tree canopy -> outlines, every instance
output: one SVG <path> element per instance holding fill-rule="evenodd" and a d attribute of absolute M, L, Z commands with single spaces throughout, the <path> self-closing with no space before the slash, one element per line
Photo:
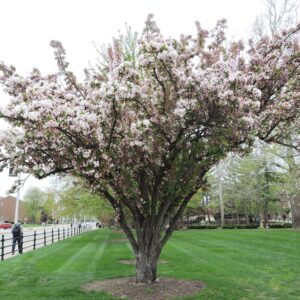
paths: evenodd
<path fill-rule="evenodd" d="M 206 31 L 196 22 L 197 33 L 195 37 L 183 35 L 178 39 L 164 38 L 150 14 L 138 44 L 137 57 L 133 60 L 125 60 L 118 39 L 108 50 L 109 70 L 105 72 L 87 71 L 85 81 L 80 84 L 68 67 L 65 50 L 59 41 L 51 41 L 59 69 L 57 74 L 43 75 L 35 68 L 27 78 L 18 75 L 15 68 L 1 63 L 2 82 L 11 98 L 10 104 L 0 112 L 0 117 L 6 119 L 12 126 L 0 134 L 2 168 L 11 163 L 17 171 L 32 173 L 40 179 L 56 173 L 63 173 L 84 178 L 89 185 L 107 199 L 115 210 L 119 221 L 130 241 L 137 260 L 137 281 L 153 282 L 156 278 L 156 264 L 160 253 L 175 227 L 177 221 L 190 199 L 203 184 L 205 173 L 230 151 L 243 153 L 249 151 L 256 137 L 267 142 L 279 141 L 290 126 L 290 122 L 299 117 L 299 75 L 300 53 L 295 34 L 299 31 L 300 26 L 285 31 L 271 38 L 264 37 L 257 42 L 250 41 L 247 48 L 241 41 L 233 42 L 225 48 L 225 20 L 220 20 L 212 31 Z M 125 209 L 132 213 L 136 236 L 126 222 Z"/>

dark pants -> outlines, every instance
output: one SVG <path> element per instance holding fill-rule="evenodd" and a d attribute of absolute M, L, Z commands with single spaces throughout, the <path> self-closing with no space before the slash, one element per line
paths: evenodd
<path fill-rule="evenodd" d="M 17 242 L 18 243 L 18 247 L 19 253 L 22 253 L 22 238 L 20 237 L 13 237 L 12 250 L 12 254 L 16 253 L 15 252 L 15 248 Z"/>

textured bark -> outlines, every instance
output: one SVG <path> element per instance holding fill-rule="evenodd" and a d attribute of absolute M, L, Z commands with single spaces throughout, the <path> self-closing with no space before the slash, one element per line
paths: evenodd
<path fill-rule="evenodd" d="M 245 203 L 245 200 L 244 203 L 244 211 L 246 220 L 246 224 L 249 225 L 249 217 L 247 207 Z"/>
<path fill-rule="evenodd" d="M 179 219 L 182 217 L 183 212 L 192 196 L 196 193 L 196 190 L 187 195 L 177 210 L 171 206 L 171 201 L 169 204 L 169 208 L 171 208 L 172 217 L 167 217 L 167 212 L 160 211 L 161 217 L 163 218 L 156 218 L 155 222 L 150 218 L 147 222 L 147 219 L 144 223 L 141 229 L 137 231 L 138 251 L 134 251 L 136 259 L 136 279 L 137 283 L 152 283 L 156 281 L 157 277 L 157 264 L 161 251 L 173 232 Z M 165 229 L 166 221 L 168 220 L 169 224 L 168 229 Z"/>
<path fill-rule="evenodd" d="M 237 225 L 240 225 L 239 213 L 240 212 L 236 211 L 236 221 Z"/>
<path fill-rule="evenodd" d="M 264 203 L 263 216 L 264 220 L 263 221 L 263 227 L 266 228 L 269 226 L 268 213 L 268 200 L 265 199 Z"/>
<path fill-rule="evenodd" d="M 287 162 L 289 166 L 289 170 L 290 176 L 289 180 L 293 188 L 292 189 L 293 192 L 290 198 L 292 220 L 292 223 L 293 229 L 300 229 L 300 201 L 299 192 L 300 188 L 299 183 L 298 177 L 299 179 L 299 168 L 295 159 L 295 157 L 292 149 L 291 148 L 287 148 L 287 153 L 288 155 Z"/>
<path fill-rule="evenodd" d="M 112 186 L 116 195 L 114 195 L 103 189 L 98 190 L 102 193 L 115 209 L 116 213 L 116 217 L 121 227 L 125 233 L 132 247 L 136 260 L 136 283 L 152 283 L 156 281 L 157 277 L 157 264 L 161 251 L 175 229 L 176 225 L 182 216 L 187 204 L 203 183 L 203 178 L 208 170 L 204 169 L 200 175 L 200 178 L 193 190 L 182 199 L 181 197 L 167 197 L 159 195 L 159 191 L 160 176 L 152 188 L 150 186 L 143 171 L 141 173 L 141 177 L 139 183 L 139 187 L 143 198 L 145 202 L 144 211 L 136 205 L 136 201 L 132 201 L 125 196 L 117 186 Z M 134 228 L 130 227 L 126 219 L 125 208 L 130 212 L 134 223 Z M 122 202 L 117 200 L 117 198 L 122 199 Z"/>
<path fill-rule="evenodd" d="M 136 256 L 136 282 L 139 283 L 152 283 L 156 281 L 157 277 L 157 263 L 159 255 L 159 253 L 152 253 L 148 254 L 140 251 Z"/>

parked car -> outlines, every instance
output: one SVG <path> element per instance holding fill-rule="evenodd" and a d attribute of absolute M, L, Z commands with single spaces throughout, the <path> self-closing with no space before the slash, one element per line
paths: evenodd
<path fill-rule="evenodd" d="M 0 223 L 0 229 L 8 229 L 12 228 L 12 224 L 10 223 Z"/>

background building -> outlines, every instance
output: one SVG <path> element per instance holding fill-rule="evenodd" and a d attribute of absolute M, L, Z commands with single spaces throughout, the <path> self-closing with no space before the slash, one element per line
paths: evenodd
<path fill-rule="evenodd" d="M 9 222 L 13 222 L 14 220 L 16 201 L 16 198 L 12 196 L 7 196 L 5 197 L 0 197 L 0 222 L 4 222 L 5 221 Z M 27 219 L 26 215 L 25 206 L 23 201 L 20 201 L 19 206 L 19 221 L 23 223 L 26 223 Z"/>

